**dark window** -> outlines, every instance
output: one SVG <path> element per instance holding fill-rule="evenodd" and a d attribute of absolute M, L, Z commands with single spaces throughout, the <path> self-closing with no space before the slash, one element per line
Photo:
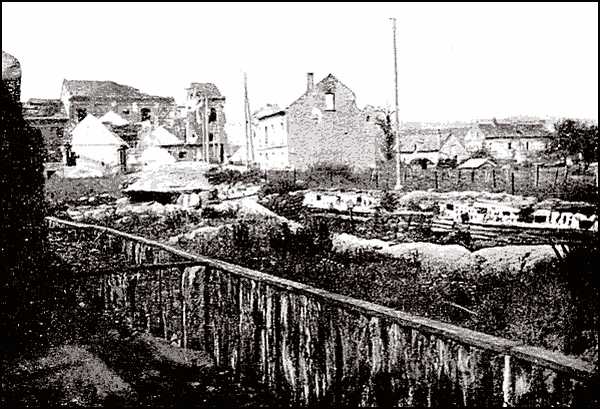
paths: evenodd
<path fill-rule="evenodd" d="M 529 148 L 529 142 L 526 142 L 526 150 L 530 149 Z"/>
<path fill-rule="evenodd" d="M 129 109 L 123 109 L 122 112 L 123 114 L 128 115 L 129 115 L 130 112 Z"/>
<path fill-rule="evenodd" d="M 83 108 L 78 108 L 77 110 L 77 114 L 78 122 L 83 120 L 87 115 L 87 109 Z"/>
<path fill-rule="evenodd" d="M 510 143 L 512 142 L 508 142 L 508 149 L 511 149 L 512 144 Z"/>
<path fill-rule="evenodd" d="M 367 115 L 366 120 L 368 123 L 370 121 L 370 117 L 371 116 Z"/>
<path fill-rule="evenodd" d="M 453 204 L 446 204 L 446 209 L 450 210 L 454 210 L 454 208 Z"/>
<path fill-rule="evenodd" d="M 208 118 L 209 123 L 212 122 L 216 122 L 217 118 L 217 114 L 215 109 L 213 108 L 210 109 L 209 120 Z"/>
<path fill-rule="evenodd" d="M 320 195 L 316 195 L 316 200 L 319 201 L 321 200 L 321 196 Z"/>
<path fill-rule="evenodd" d="M 209 136 L 208 140 L 209 138 L 209 142 L 212 142 L 214 138 L 214 137 L 213 133 L 209 133 L 208 138 Z"/>
<path fill-rule="evenodd" d="M 186 151 L 182 151 L 180 152 L 179 153 L 179 158 L 182 159 L 186 157 L 187 152 Z"/>
<path fill-rule="evenodd" d="M 359 197 L 357 197 L 357 203 L 362 203 L 362 199 L 359 195 Z"/>
<path fill-rule="evenodd" d="M 141 121 L 150 120 L 151 120 L 151 110 L 148 108 L 142 108 L 141 111 Z"/>

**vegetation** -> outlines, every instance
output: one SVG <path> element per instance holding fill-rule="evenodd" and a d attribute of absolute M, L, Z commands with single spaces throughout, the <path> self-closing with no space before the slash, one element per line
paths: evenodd
<path fill-rule="evenodd" d="M 482 147 L 478 149 L 474 152 L 471 155 L 472 158 L 490 158 L 492 157 L 491 153 L 487 147 L 483 146 Z"/>
<path fill-rule="evenodd" d="M 257 169 L 253 169 L 243 172 L 232 169 L 221 169 L 217 167 L 211 169 L 205 174 L 210 183 L 214 185 L 223 184 L 247 183 L 252 184 L 258 184 L 263 182 L 262 173 Z"/>
<path fill-rule="evenodd" d="M 599 156 L 598 145 L 598 128 L 597 124 L 589 124 L 578 120 L 566 119 L 555 123 L 555 132 L 551 134 L 552 140 L 548 147 L 548 153 L 558 154 L 564 160 L 571 155 L 580 155 L 585 165 L 586 170 L 591 162 L 598 161 Z"/>
<path fill-rule="evenodd" d="M 3 82 L 1 91 L 0 146 L 0 161 L 2 168 L 0 175 L 0 258 L 1 295 L 2 305 L 0 316 L 0 334 L 8 338 L 2 344 L 3 348 L 18 342 L 19 337 L 26 336 L 30 328 L 28 324 L 37 321 L 36 302 L 43 294 L 48 272 L 44 265 L 47 243 L 46 238 L 43 163 L 43 140 L 40 132 L 29 127 L 22 116 L 20 103 L 16 102 Z"/>
<path fill-rule="evenodd" d="M 389 161 L 393 159 L 395 155 L 394 149 L 396 140 L 394 131 L 392 129 L 391 119 L 388 113 L 385 118 L 386 119 L 377 118 L 375 122 L 381 129 L 384 136 L 382 145 L 382 149 L 384 156 L 385 160 Z"/>

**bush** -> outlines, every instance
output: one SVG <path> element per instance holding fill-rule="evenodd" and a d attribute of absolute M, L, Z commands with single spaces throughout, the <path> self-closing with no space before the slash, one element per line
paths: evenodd
<path fill-rule="evenodd" d="M 47 231 L 45 221 L 46 209 L 44 197 L 43 154 L 44 142 L 40 131 L 32 128 L 25 122 L 21 110 L 21 104 L 15 101 L 3 80 L 1 93 L 0 146 L 0 161 L 2 168 L 0 172 L 0 261 L 2 311 L 0 331 L 3 335 L 13 333 L 13 330 L 21 331 L 30 322 L 36 321 L 37 311 L 29 311 L 29 301 L 33 301 L 43 293 L 42 289 L 47 282 L 48 269 L 42 268 L 47 246 Z"/>
<path fill-rule="evenodd" d="M 251 169 L 245 172 L 241 172 L 237 170 L 229 169 L 221 169 L 217 167 L 211 169 L 205 174 L 209 182 L 214 185 L 223 184 L 231 184 L 240 183 L 257 184 L 262 182 L 262 173 L 257 169 Z"/>
<path fill-rule="evenodd" d="M 393 212 L 397 208 L 398 204 L 398 198 L 392 193 L 388 191 L 384 191 L 380 203 L 382 208 L 389 212 Z"/>
<path fill-rule="evenodd" d="M 301 189 L 294 181 L 286 179 L 279 179 L 281 180 L 270 181 L 263 185 L 259 191 L 258 196 L 262 198 L 268 195 L 277 194 L 282 195 L 286 194 L 290 192 L 296 191 Z"/>

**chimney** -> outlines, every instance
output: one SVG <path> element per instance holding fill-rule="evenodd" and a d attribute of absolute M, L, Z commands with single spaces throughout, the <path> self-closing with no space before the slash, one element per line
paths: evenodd
<path fill-rule="evenodd" d="M 308 72 L 310 73 L 307 73 L 307 92 L 312 92 L 314 88 L 314 75 L 312 72 Z"/>

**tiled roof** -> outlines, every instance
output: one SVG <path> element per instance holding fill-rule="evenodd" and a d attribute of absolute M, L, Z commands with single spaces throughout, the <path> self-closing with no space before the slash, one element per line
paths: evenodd
<path fill-rule="evenodd" d="M 190 89 L 194 89 L 200 95 L 208 97 L 220 97 L 222 96 L 218 88 L 215 84 L 211 83 L 191 83 Z"/>
<path fill-rule="evenodd" d="M 23 115 L 26 119 L 45 118 L 68 119 L 64 106 L 60 100 L 56 99 L 30 99 L 22 106 Z"/>
<path fill-rule="evenodd" d="M 71 96 L 78 97 L 110 98 L 153 99 L 166 99 L 173 100 L 172 97 L 153 96 L 142 92 L 138 89 L 130 86 L 119 84 L 113 81 L 69 80 L 64 80 L 63 86 L 69 92 Z"/>
<path fill-rule="evenodd" d="M 549 136 L 549 132 L 542 123 L 505 123 L 493 122 L 491 123 L 480 123 L 476 125 L 486 139 L 505 138 L 524 138 L 545 137 Z"/>
<path fill-rule="evenodd" d="M 434 152 L 439 150 L 451 136 L 455 136 L 458 140 L 460 142 L 464 144 L 464 137 L 468 131 L 468 129 L 461 128 L 441 129 L 406 129 L 406 128 L 400 131 L 401 139 L 401 153 L 414 153 L 416 148 L 416 152 Z"/>

